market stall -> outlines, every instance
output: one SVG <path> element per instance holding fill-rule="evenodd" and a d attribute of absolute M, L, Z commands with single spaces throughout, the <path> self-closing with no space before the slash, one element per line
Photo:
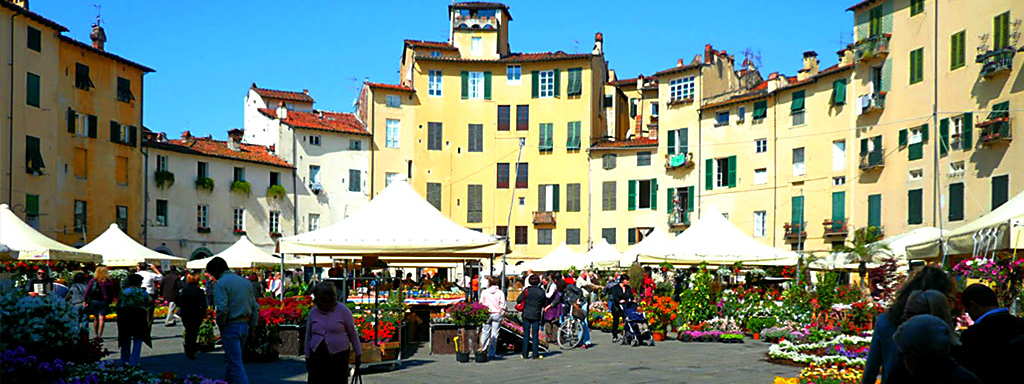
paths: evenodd
<path fill-rule="evenodd" d="M 1020 193 L 997 208 L 975 220 L 965 224 L 944 234 L 941 239 L 932 239 L 905 246 L 907 254 L 910 259 L 932 259 L 939 258 L 942 254 L 953 255 L 991 256 L 1000 251 L 1013 250 L 1024 248 L 1024 193 Z M 945 253 L 941 252 L 941 246 L 945 246 Z"/>
<path fill-rule="evenodd" d="M 11 211 L 7 204 L 0 204 L 0 242 L 8 250 L 0 255 L 0 258 L 14 259 L 28 261 L 60 261 L 91 262 L 98 263 L 103 259 L 101 255 L 77 249 L 63 244 L 46 236 L 24 222 Z"/>
<path fill-rule="evenodd" d="M 796 264 L 799 257 L 795 252 L 781 250 L 762 243 L 749 236 L 731 223 L 713 205 L 702 209 L 701 217 L 685 231 L 672 240 L 670 253 L 663 257 L 640 254 L 638 261 L 642 263 L 657 263 L 666 262 L 679 265 L 694 265 L 704 263 L 711 265 L 733 265 L 739 263 L 746 265 L 777 266 L 790 266 Z"/>
<path fill-rule="evenodd" d="M 594 243 L 590 250 L 585 253 L 584 258 L 586 261 L 585 268 L 601 268 L 606 265 L 619 263 L 623 256 L 615 247 L 610 244 L 602 237 Z"/>
<path fill-rule="evenodd" d="M 640 256 L 653 259 L 665 258 L 672 253 L 673 240 L 673 236 L 667 232 L 655 229 L 653 232 L 639 242 L 631 246 L 624 251 L 617 262 L 599 262 L 598 265 L 606 268 L 627 267 L 639 260 Z"/>
<path fill-rule="evenodd" d="M 225 250 L 210 257 L 187 262 L 187 268 L 192 269 L 205 269 L 207 263 L 215 257 L 220 257 L 226 261 L 229 268 L 236 269 L 250 269 L 260 267 L 278 267 L 282 265 L 282 258 L 273 255 L 263 250 L 254 244 L 244 234 L 233 244 Z M 285 258 L 283 264 L 289 266 L 299 266 L 303 265 L 300 260 Z"/>
<path fill-rule="evenodd" d="M 109 228 L 87 245 L 83 246 L 80 250 L 102 255 L 103 265 L 110 267 L 131 267 L 143 262 L 161 265 L 165 268 L 170 265 L 185 265 L 186 259 L 157 252 L 138 243 L 126 234 L 115 224 L 111 224 Z"/>

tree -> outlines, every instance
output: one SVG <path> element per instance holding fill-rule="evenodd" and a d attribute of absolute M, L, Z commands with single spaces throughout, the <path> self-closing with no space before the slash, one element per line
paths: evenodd
<path fill-rule="evenodd" d="M 858 228 L 854 233 L 853 239 L 844 244 L 839 250 L 843 252 L 847 252 L 852 260 L 858 263 L 858 273 L 862 286 L 866 285 L 867 263 L 875 261 L 880 261 L 883 257 L 892 255 L 890 248 L 885 244 L 878 242 L 882 237 L 881 231 L 878 227 L 872 226 Z"/>

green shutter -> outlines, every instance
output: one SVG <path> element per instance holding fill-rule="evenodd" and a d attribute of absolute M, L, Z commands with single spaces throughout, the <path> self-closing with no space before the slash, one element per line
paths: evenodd
<path fill-rule="evenodd" d="M 894 60 L 890 57 L 885 60 L 882 67 L 882 77 L 880 91 L 887 91 L 891 90 L 892 78 L 892 66 L 893 68 L 892 60 Z"/>
<path fill-rule="evenodd" d="M 667 133 L 667 155 L 675 155 L 676 138 L 676 134 L 677 130 L 669 130 Z"/>
<path fill-rule="evenodd" d="M 651 179 L 650 182 L 651 187 L 650 188 L 650 207 L 653 211 L 657 209 L 657 203 L 656 205 L 658 194 L 657 195 L 658 186 L 657 179 Z"/>
<path fill-rule="evenodd" d="M 961 31 L 951 35 L 950 50 L 950 69 L 952 70 L 965 66 L 965 31 Z"/>
<path fill-rule="evenodd" d="M 964 217 L 964 183 L 954 183 L 949 185 L 949 213 L 948 217 L 950 221 L 962 220 Z"/>
<path fill-rule="evenodd" d="M 944 118 L 940 120 L 939 135 L 939 146 L 940 156 L 944 156 L 947 155 L 949 148 L 949 122 L 948 118 Z"/>
<path fill-rule="evenodd" d="M 553 200 L 553 211 L 557 213 L 560 209 L 560 186 L 559 184 L 555 184 L 551 187 L 553 188 L 553 192 L 552 196 Z"/>
<path fill-rule="evenodd" d="M 912 161 L 914 160 L 918 160 L 923 158 L 923 143 L 915 143 L 917 144 L 912 144 L 908 146 L 908 160 Z"/>
<path fill-rule="evenodd" d="M 469 85 L 469 75 L 468 71 L 461 71 L 461 99 L 468 99 Z"/>
<path fill-rule="evenodd" d="M 919 82 L 923 80 L 923 48 L 919 48 L 914 50 L 910 54 L 910 84 L 914 84 Z"/>
<path fill-rule="evenodd" d="M 26 204 L 25 211 L 26 215 L 33 216 L 39 216 L 39 196 L 37 195 L 28 194 L 26 197 Z"/>
<path fill-rule="evenodd" d="M 737 183 L 736 177 L 737 157 L 735 156 L 730 156 L 727 161 L 728 165 L 727 173 L 728 187 L 732 188 L 736 187 Z"/>
<path fill-rule="evenodd" d="M 967 112 L 963 114 L 962 121 L 962 138 L 961 136 L 962 144 L 961 143 L 963 151 L 968 151 L 973 148 L 973 112 Z"/>
<path fill-rule="evenodd" d="M 798 226 L 802 225 L 804 221 L 804 196 L 793 196 L 791 199 L 791 219 L 790 224 Z"/>
<path fill-rule="evenodd" d="M 845 104 L 846 96 L 846 79 L 838 79 L 833 84 L 833 96 L 832 101 L 834 105 L 841 105 Z"/>
<path fill-rule="evenodd" d="M 874 7 L 869 11 L 869 15 L 870 19 L 869 23 L 869 30 L 870 36 L 879 36 L 882 32 L 882 16 L 883 18 L 882 5 Z"/>
<path fill-rule="evenodd" d="M 577 96 L 582 94 L 582 68 L 574 68 L 568 70 L 568 77 L 567 96 Z"/>
<path fill-rule="evenodd" d="M 792 93 L 791 111 L 795 111 L 794 112 L 802 110 L 805 108 L 805 91 L 801 90 L 802 91 L 797 91 Z"/>
<path fill-rule="evenodd" d="M 549 151 L 553 149 L 553 131 L 552 133 L 553 125 L 550 123 L 541 123 L 539 129 L 540 127 L 539 142 L 539 149 L 543 151 Z"/>
<path fill-rule="evenodd" d="M 929 138 L 929 128 L 928 124 L 925 124 L 920 127 L 920 129 L 922 137 L 922 142 L 928 142 Z"/>
<path fill-rule="evenodd" d="M 752 116 L 753 119 L 762 119 L 766 117 L 767 113 L 767 100 L 762 100 L 754 103 L 754 108 Z"/>
<path fill-rule="evenodd" d="M 688 148 L 688 128 L 684 128 L 677 130 L 678 136 L 679 134 L 678 140 L 680 144 L 680 154 L 685 155 L 689 153 Z"/>
<path fill-rule="evenodd" d="M 832 218 L 833 226 L 835 227 L 837 223 L 845 220 L 845 192 L 841 191 L 832 193 Z"/>
<path fill-rule="evenodd" d="M 31 106 L 40 107 L 40 78 L 38 75 L 31 73 L 27 73 L 26 78 L 26 103 Z"/>
<path fill-rule="evenodd" d="M 68 108 L 66 112 L 66 116 L 67 132 L 72 134 L 76 132 L 76 126 L 77 114 L 72 108 Z"/>
<path fill-rule="evenodd" d="M 714 180 L 714 176 L 712 166 L 713 168 L 714 159 L 706 159 L 705 164 L 706 164 L 705 171 L 705 190 L 712 190 L 714 186 L 713 182 Z"/>
<path fill-rule="evenodd" d="M 882 195 L 878 194 L 868 195 L 868 222 L 867 224 L 870 228 L 871 226 L 881 228 L 881 203 Z"/>
<path fill-rule="evenodd" d="M 672 214 L 675 207 L 674 196 L 675 192 L 675 188 L 667 188 L 666 198 L 667 196 L 666 203 L 667 213 Z"/>
<path fill-rule="evenodd" d="M 903 129 L 898 132 L 899 137 L 898 139 L 898 143 L 900 148 L 906 147 L 908 143 L 908 131 L 905 129 Z"/>
<path fill-rule="evenodd" d="M 1006 12 L 995 17 L 993 21 L 993 49 L 1000 49 L 1009 45 L 1009 12 Z"/>
<path fill-rule="evenodd" d="M 860 156 L 864 156 L 867 155 L 868 151 L 868 138 L 862 138 L 860 141 Z"/>
<path fill-rule="evenodd" d="M 696 200 L 695 188 L 694 186 L 690 186 L 688 187 L 687 188 L 687 211 L 691 212 L 694 211 L 695 200 Z"/>
<path fill-rule="evenodd" d="M 628 210 L 632 211 L 636 210 L 637 184 L 637 180 L 628 180 Z"/>
<path fill-rule="evenodd" d="M 488 71 L 489 72 L 484 72 L 484 99 L 489 100 L 492 98 L 492 72 Z"/>
<path fill-rule="evenodd" d="M 531 92 L 531 98 L 539 98 L 539 71 L 531 71 L 531 81 L 532 85 Z"/>
<path fill-rule="evenodd" d="M 911 225 L 920 224 L 923 222 L 922 213 L 922 197 L 923 193 L 921 189 L 908 190 L 908 205 L 907 222 Z"/>
<path fill-rule="evenodd" d="M 542 212 L 546 211 L 546 185 L 538 185 L 538 211 Z"/>
<path fill-rule="evenodd" d="M 561 83 L 560 78 L 560 71 L 559 69 L 555 69 L 553 70 L 554 78 L 553 84 L 554 88 L 554 94 L 553 92 L 554 97 L 559 97 L 560 95 L 560 87 Z"/>
<path fill-rule="evenodd" d="M 568 122 L 567 139 L 567 149 L 576 150 L 580 148 L 581 144 L 581 122 L 578 121 L 574 122 Z"/>
<path fill-rule="evenodd" d="M 634 228 L 629 228 L 627 229 L 628 237 L 628 244 L 632 245 L 632 244 L 636 243 L 636 229 Z"/>

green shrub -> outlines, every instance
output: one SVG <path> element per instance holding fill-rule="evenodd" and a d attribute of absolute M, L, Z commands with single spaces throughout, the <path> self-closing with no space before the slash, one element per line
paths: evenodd
<path fill-rule="evenodd" d="M 266 193 L 266 198 L 272 198 L 276 199 L 286 197 L 287 193 L 286 189 L 280 185 L 272 185 L 267 188 Z"/>
<path fill-rule="evenodd" d="M 202 177 L 195 180 L 195 185 L 197 189 L 201 190 L 205 190 L 208 192 L 212 192 L 214 188 L 215 184 L 213 179 L 208 177 Z"/>
<path fill-rule="evenodd" d="M 238 193 L 248 195 L 251 193 L 251 185 L 249 182 L 242 180 L 234 180 L 230 186 L 230 191 Z"/>
<path fill-rule="evenodd" d="M 175 176 L 172 172 L 164 170 L 159 170 L 155 172 L 154 176 L 157 187 L 162 189 L 167 188 L 173 185 L 175 181 Z"/>

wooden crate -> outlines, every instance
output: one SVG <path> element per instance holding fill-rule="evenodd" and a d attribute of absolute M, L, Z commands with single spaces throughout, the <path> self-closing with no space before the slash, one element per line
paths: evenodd
<path fill-rule="evenodd" d="M 431 337 L 431 354 L 455 354 L 455 347 L 453 343 L 453 338 L 458 335 L 458 328 L 453 325 L 434 325 L 430 327 Z"/>

